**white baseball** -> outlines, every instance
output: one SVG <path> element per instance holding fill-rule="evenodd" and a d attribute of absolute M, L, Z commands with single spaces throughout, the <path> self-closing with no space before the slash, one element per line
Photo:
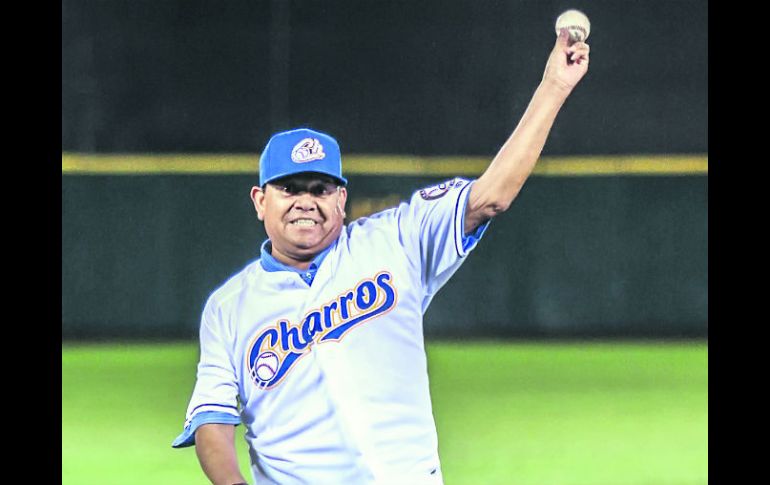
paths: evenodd
<path fill-rule="evenodd" d="M 262 353 L 258 358 L 255 365 L 257 377 L 263 381 L 267 381 L 273 378 L 278 370 L 279 362 L 278 358 L 275 353 L 268 351 Z"/>
<path fill-rule="evenodd" d="M 562 28 L 568 28 L 570 35 L 570 43 L 586 41 L 590 33 L 590 22 L 588 18 L 582 11 L 571 9 L 562 13 L 557 19 L 555 25 L 555 31 L 557 36 Z"/>

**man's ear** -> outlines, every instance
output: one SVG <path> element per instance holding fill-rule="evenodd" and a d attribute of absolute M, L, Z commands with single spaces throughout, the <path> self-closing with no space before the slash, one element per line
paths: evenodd
<path fill-rule="evenodd" d="M 337 208 L 343 219 L 346 215 L 345 211 L 347 196 L 347 191 L 345 187 L 339 187 L 339 194 L 337 202 Z"/>
<path fill-rule="evenodd" d="M 252 186 L 250 193 L 250 197 L 252 201 L 258 217 L 259 221 L 264 221 L 265 201 L 265 191 L 261 188 L 257 186 Z"/>

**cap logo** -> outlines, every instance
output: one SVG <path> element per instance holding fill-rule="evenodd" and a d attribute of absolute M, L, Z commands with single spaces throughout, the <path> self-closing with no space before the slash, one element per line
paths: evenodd
<path fill-rule="evenodd" d="M 304 163 L 316 160 L 320 160 L 325 158 L 325 154 L 323 150 L 323 146 L 318 139 L 312 138 L 305 138 L 298 143 L 292 150 L 291 157 L 292 161 L 296 163 Z"/>

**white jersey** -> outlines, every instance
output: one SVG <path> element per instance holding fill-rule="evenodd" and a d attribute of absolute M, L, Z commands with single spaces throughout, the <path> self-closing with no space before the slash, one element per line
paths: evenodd
<path fill-rule="evenodd" d="M 172 446 L 193 446 L 195 429 L 203 423 L 245 424 L 255 483 L 362 484 L 442 484 L 435 423 L 432 412 L 421 318 L 433 297 L 459 267 L 490 224 L 486 222 L 471 235 L 464 235 L 464 212 L 472 181 L 457 178 L 416 192 L 406 204 L 357 220 L 344 227 L 337 241 L 325 252 L 312 280 L 296 271 L 267 271 L 262 260 L 252 262 L 213 293 L 205 306 L 200 329 L 201 351 L 197 380 L 187 411 L 185 429 Z"/>

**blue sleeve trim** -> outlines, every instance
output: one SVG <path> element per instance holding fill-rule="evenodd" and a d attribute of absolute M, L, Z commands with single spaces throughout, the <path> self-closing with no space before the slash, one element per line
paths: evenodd
<path fill-rule="evenodd" d="M 213 423 L 222 424 L 231 424 L 236 426 L 241 423 L 240 418 L 234 416 L 230 414 L 213 411 L 208 411 L 200 413 L 192 418 L 192 420 L 182 433 L 176 438 L 172 444 L 172 448 L 183 448 L 195 445 L 195 432 L 200 425 Z"/>
<path fill-rule="evenodd" d="M 483 236 L 491 222 L 490 219 L 478 226 L 473 233 L 466 235 L 464 231 L 465 214 L 468 200 L 470 193 L 470 188 L 473 182 L 469 182 L 462 190 L 466 193 L 460 193 L 457 199 L 455 211 L 456 235 L 456 243 L 458 255 L 463 258 L 469 251 L 475 247 L 478 242 Z"/>
<path fill-rule="evenodd" d="M 462 236 L 462 243 L 463 251 L 466 253 L 475 246 L 482 237 L 491 222 L 491 218 L 478 227 L 472 234 Z M 464 226 L 464 220 L 463 222 L 463 228 Z"/>

